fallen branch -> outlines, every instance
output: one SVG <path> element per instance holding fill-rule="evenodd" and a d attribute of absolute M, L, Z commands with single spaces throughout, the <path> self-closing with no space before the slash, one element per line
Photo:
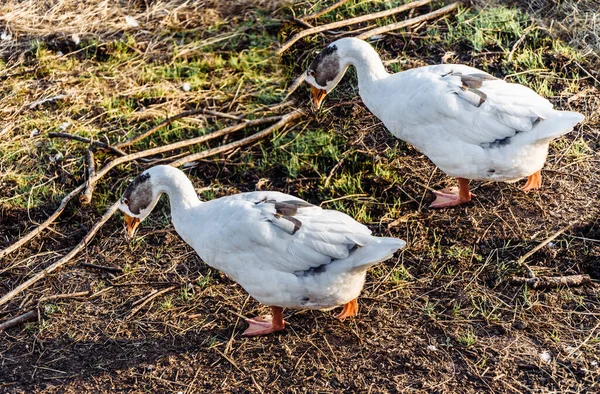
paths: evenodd
<path fill-rule="evenodd" d="M 242 120 L 242 117 L 232 115 L 216 111 L 209 110 L 203 109 L 198 109 L 196 110 L 186 111 L 166 119 L 157 125 L 153 127 L 145 132 L 137 136 L 131 138 L 123 142 L 114 145 L 119 148 L 127 147 L 151 135 L 163 127 L 169 124 L 178 119 L 191 116 L 198 114 L 206 114 L 210 115 L 223 117 L 235 120 Z"/>
<path fill-rule="evenodd" d="M 195 160 L 203 159 L 207 157 L 231 150 L 241 146 L 247 145 L 260 140 L 271 134 L 278 129 L 305 114 L 302 110 L 297 110 L 285 115 L 276 123 L 264 130 L 238 141 L 237 141 L 218 147 L 194 154 L 188 155 L 169 164 L 172 166 L 177 167 Z"/>
<path fill-rule="evenodd" d="M 59 95 L 40 100 L 33 102 L 28 105 L 29 109 L 32 109 L 39 105 L 44 104 L 42 103 L 50 102 L 63 99 L 69 97 L 69 95 L 64 94 L 60 94 L 62 95 Z"/>
<path fill-rule="evenodd" d="M 519 277 L 514 276 L 509 279 L 509 283 L 515 285 L 520 285 L 525 284 L 534 289 L 538 289 L 555 288 L 560 286 L 573 287 L 592 283 L 589 275 L 585 274 L 580 275 L 575 275 L 555 277 L 541 276 L 537 276 L 533 278 Z"/>
<path fill-rule="evenodd" d="M 419 0 L 395 8 L 375 13 L 349 19 L 311 28 L 300 32 L 295 35 L 281 46 L 277 51 L 277 54 L 280 55 L 293 45 L 296 42 L 302 38 L 310 35 L 324 31 L 368 21 L 388 16 L 425 5 L 431 2 L 433 0 Z"/>
<path fill-rule="evenodd" d="M 38 316 L 37 310 L 34 309 L 5 322 L 0 324 L 0 332 L 8 329 L 27 321 L 36 320 Z"/>
<path fill-rule="evenodd" d="M 439 9 L 426 14 L 399 22 L 383 26 L 369 30 L 357 36 L 357 38 L 362 39 L 366 39 L 373 36 L 385 33 L 402 28 L 418 24 L 425 21 L 433 19 L 446 14 L 456 9 L 462 2 L 455 2 Z"/>
<path fill-rule="evenodd" d="M 62 138 L 69 139 L 81 142 L 87 143 L 93 146 L 98 147 L 111 152 L 118 156 L 123 156 L 127 155 L 127 153 L 113 146 L 103 142 L 94 140 L 84 137 L 72 134 L 60 132 L 51 132 L 47 134 L 49 138 Z"/>
<path fill-rule="evenodd" d="M 19 239 L 18 241 L 4 249 L 5 250 L 0 251 L 0 259 L 1 259 L 41 233 L 45 229 L 61 214 L 70 200 L 85 188 L 85 183 L 80 185 L 64 197 L 61 201 L 59 206 L 52 215 L 48 217 L 45 221 L 33 230 L 24 236 Z"/>
<path fill-rule="evenodd" d="M 93 226 L 80 243 L 65 256 L 44 269 L 23 283 L 0 298 L 0 306 L 4 305 L 18 294 L 54 271 L 60 268 L 86 246 L 96 233 L 108 219 L 110 219 L 118 209 L 120 202 L 118 201 L 109 208 L 98 222 Z M 79 187 L 83 188 L 83 184 Z"/>
<path fill-rule="evenodd" d="M 318 18 L 318 17 L 330 12 L 346 3 L 349 0 L 341 0 L 322 10 L 299 18 L 299 20 L 306 22 L 308 20 Z"/>
<path fill-rule="evenodd" d="M 93 151 L 89 148 L 86 155 L 87 167 L 87 179 L 85 185 L 85 190 L 83 194 L 79 198 L 80 202 L 84 204 L 88 204 L 91 202 L 92 196 L 94 189 L 94 185 L 91 181 L 95 174 L 95 164 Z"/>
<path fill-rule="evenodd" d="M 176 288 L 180 286 L 172 286 L 159 291 L 154 293 L 147 297 L 144 301 L 131 311 L 127 317 L 127 318 L 131 318 L 134 315 L 140 310 L 149 302 L 155 298 Z"/>
<path fill-rule="evenodd" d="M 282 116 L 269 117 L 252 120 L 216 131 L 203 136 L 139 152 L 117 158 L 107 164 L 102 168 L 91 178 L 76 188 L 70 193 L 64 197 L 56 211 L 52 215 L 36 228 L 13 244 L 1 251 L 0 252 L 0 259 L 1 259 L 41 233 L 45 229 L 62 213 L 69 201 L 85 188 L 88 183 L 93 185 L 103 176 L 114 167 L 120 164 L 142 158 L 200 143 L 249 127 L 271 122 L 282 118 Z"/>

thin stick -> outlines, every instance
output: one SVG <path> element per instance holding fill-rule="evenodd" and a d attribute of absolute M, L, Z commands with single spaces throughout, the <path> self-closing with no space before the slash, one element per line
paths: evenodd
<path fill-rule="evenodd" d="M 555 239 L 563 233 L 579 222 L 579 220 L 576 220 L 559 230 L 543 241 L 538 245 L 527 253 L 518 259 L 517 264 L 521 265 L 531 256 L 549 243 Z"/>
<path fill-rule="evenodd" d="M 43 302 L 45 302 L 58 299 L 62 299 L 75 298 L 88 296 L 92 293 L 89 291 L 81 291 L 83 292 L 78 292 L 62 294 L 53 295 L 45 297 L 40 298 L 37 303 L 40 304 Z"/>
<path fill-rule="evenodd" d="M 84 204 L 88 204 L 91 202 L 92 196 L 94 189 L 94 185 L 91 181 L 95 174 L 95 164 L 93 151 L 89 148 L 86 155 L 87 160 L 87 179 L 85 185 L 85 190 L 83 194 L 79 198 L 80 202 Z"/>
<path fill-rule="evenodd" d="M 37 319 L 38 315 L 37 311 L 38 310 L 34 309 L 5 322 L 0 324 L 0 332 L 20 324 L 24 322 Z"/>
<path fill-rule="evenodd" d="M 41 279 L 45 277 L 54 271 L 60 268 L 65 264 L 80 251 L 84 248 L 106 221 L 109 220 L 118 209 L 120 202 L 118 201 L 109 208 L 98 222 L 93 226 L 80 243 L 62 258 L 39 272 L 31 278 L 4 295 L 0 300 L 0 306 L 4 305 L 22 291 L 28 288 Z M 83 184 L 79 187 L 83 188 Z"/>
<path fill-rule="evenodd" d="M 247 145 L 262 139 L 271 134 L 288 123 L 305 114 L 302 110 L 296 110 L 283 116 L 278 122 L 264 130 L 238 141 L 233 142 L 228 144 L 201 152 L 189 155 L 174 161 L 175 162 L 170 163 L 171 166 L 177 167 L 189 162 L 201 159 L 237 148 L 241 146 Z"/>
<path fill-rule="evenodd" d="M 107 164 L 96 173 L 91 179 L 80 185 L 70 193 L 64 197 L 56 211 L 45 221 L 29 233 L 10 246 L 0 252 L 0 259 L 17 249 L 24 244 L 41 233 L 45 229 L 60 215 L 65 208 L 68 202 L 84 189 L 87 183 L 95 184 L 98 180 L 114 167 L 120 164 L 164 152 L 185 147 L 191 145 L 201 143 L 220 136 L 240 130 L 246 127 L 254 126 L 270 122 L 281 119 L 283 116 L 274 116 L 249 121 L 222 129 L 206 135 L 151 149 L 120 157 L 115 159 Z"/>
<path fill-rule="evenodd" d="M 131 318 L 134 315 L 149 302 L 155 298 L 176 288 L 180 286 L 171 286 L 155 293 L 148 297 L 139 305 L 131 311 L 127 318 Z"/>
<path fill-rule="evenodd" d="M 277 54 L 280 55 L 293 45 L 296 42 L 302 38 L 310 35 L 324 31 L 368 21 L 388 16 L 411 9 L 425 5 L 431 2 L 433 0 L 419 0 L 388 10 L 353 18 L 307 29 L 300 32 L 295 35 L 285 43 L 277 50 Z"/>
<path fill-rule="evenodd" d="M 357 36 L 357 38 L 362 39 L 366 39 L 373 36 L 406 27 L 421 23 L 422 22 L 433 19 L 448 13 L 452 11 L 458 7 L 462 2 L 455 2 L 435 11 L 413 18 L 412 18 L 399 22 L 383 26 L 369 30 Z"/>
<path fill-rule="evenodd" d="M 306 71 L 305 71 L 298 77 L 293 82 L 288 89 L 285 98 L 287 100 L 291 94 L 295 92 L 299 86 L 303 83 L 306 77 Z"/>
<path fill-rule="evenodd" d="M 169 124 L 178 119 L 191 116 L 198 114 L 205 114 L 223 117 L 236 120 L 242 120 L 241 117 L 228 114 L 216 111 L 209 110 L 203 109 L 198 109 L 196 110 L 186 111 L 166 119 L 157 125 L 143 133 L 137 136 L 131 138 L 123 142 L 119 143 L 114 146 L 121 148 L 129 146 L 151 135 L 163 127 Z"/>
<path fill-rule="evenodd" d="M 515 43 L 512 48 L 507 57 L 507 62 L 511 62 L 515 52 L 519 45 L 524 41 L 528 34 L 535 25 L 533 24 L 526 28 L 521 36 Z"/>
<path fill-rule="evenodd" d="M 317 18 L 341 6 L 347 2 L 349 0 L 341 0 L 332 5 L 320 11 L 304 16 L 298 19 L 305 22 L 308 20 Z"/>
<path fill-rule="evenodd" d="M 94 146 L 104 149 L 113 153 L 118 156 L 124 156 L 128 154 L 121 150 L 116 147 L 100 141 L 92 140 L 88 138 L 72 134 L 60 132 L 51 132 L 47 134 L 49 138 L 61 138 L 70 139 L 81 142 L 87 143 Z"/>
<path fill-rule="evenodd" d="M 585 274 L 580 275 L 575 275 L 555 277 L 539 276 L 533 278 L 519 277 L 512 277 L 508 280 L 510 284 L 517 285 L 525 284 L 534 289 L 540 289 L 555 288 L 561 286 L 574 287 L 591 283 L 591 279 L 589 275 Z"/>
<path fill-rule="evenodd" d="M 41 233 L 45 229 L 61 214 L 70 200 L 74 198 L 77 194 L 83 190 L 85 186 L 85 183 L 80 185 L 64 197 L 61 202 L 59 206 L 54 213 L 50 216 L 41 224 L 33 230 L 18 240 L 18 241 L 4 249 L 5 250 L 0 251 L 0 259 L 1 259 Z"/>

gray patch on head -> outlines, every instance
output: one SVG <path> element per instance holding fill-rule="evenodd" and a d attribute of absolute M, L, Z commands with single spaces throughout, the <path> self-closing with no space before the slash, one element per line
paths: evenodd
<path fill-rule="evenodd" d="M 309 67 L 308 70 L 309 75 L 313 75 L 316 82 L 323 87 L 327 86 L 328 82 L 334 80 L 340 72 L 339 58 L 337 52 L 337 45 L 330 45 L 318 54 Z"/>
<path fill-rule="evenodd" d="M 150 174 L 144 173 L 135 178 L 127 188 L 124 193 L 121 202 L 126 205 L 127 205 L 131 213 L 136 215 L 140 214 L 141 210 L 147 208 L 152 202 L 152 188 L 150 182 Z"/>

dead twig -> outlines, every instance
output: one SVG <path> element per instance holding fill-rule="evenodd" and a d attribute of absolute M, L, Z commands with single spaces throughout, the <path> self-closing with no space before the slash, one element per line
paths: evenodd
<path fill-rule="evenodd" d="M 28 105 L 29 109 L 32 109 L 39 105 L 44 104 L 42 103 L 50 102 L 62 99 L 69 97 L 69 95 L 63 94 L 59 95 L 58 95 L 44 99 L 33 102 Z"/>
<path fill-rule="evenodd" d="M 341 0 L 324 9 L 314 13 L 298 18 L 302 21 L 305 22 L 308 20 L 318 18 L 318 17 L 330 12 L 348 2 L 348 0 Z"/>
<path fill-rule="evenodd" d="M 177 167 L 187 163 L 214 155 L 234 149 L 241 146 L 247 145 L 260 140 L 271 134 L 278 129 L 305 114 L 302 110 L 296 110 L 281 117 L 279 121 L 266 129 L 250 136 L 234 142 L 198 153 L 189 155 L 174 161 L 169 165 Z"/>
<path fill-rule="evenodd" d="M 76 298 L 83 297 L 91 295 L 91 291 L 81 291 L 83 292 L 78 292 L 61 294 L 53 295 L 40 298 L 37 303 L 39 307 L 41 303 L 45 302 L 58 299 L 63 299 Z"/>
<path fill-rule="evenodd" d="M 296 42 L 302 38 L 310 35 L 324 31 L 368 21 L 388 16 L 408 10 L 425 5 L 431 2 L 433 0 L 420 0 L 387 10 L 375 13 L 353 18 L 328 24 L 311 28 L 300 32 L 295 35 L 281 46 L 277 51 L 277 54 L 280 55 L 293 45 Z"/>
<path fill-rule="evenodd" d="M 439 9 L 426 14 L 399 22 L 383 26 L 369 30 L 357 36 L 357 38 L 362 39 L 366 39 L 373 36 L 385 33 L 402 28 L 418 24 L 438 17 L 446 14 L 456 9 L 462 2 L 455 2 Z M 412 2 L 407 5 L 413 4 Z"/>
<path fill-rule="evenodd" d="M 575 220 L 566 226 L 556 232 L 547 238 L 534 248 L 518 259 L 517 264 L 523 265 L 527 259 L 535 253 L 569 229 L 579 222 L 579 220 Z"/>
<path fill-rule="evenodd" d="M 526 28 L 521 36 L 515 43 L 512 48 L 507 57 L 507 62 L 511 62 L 513 57 L 516 50 L 519 46 L 524 41 L 528 34 L 532 29 L 535 25 L 534 23 Z"/>
<path fill-rule="evenodd" d="M 68 133 L 58 132 L 52 132 L 48 133 L 48 138 L 62 138 L 69 139 L 90 144 L 91 145 L 111 152 L 118 156 L 124 156 L 128 154 L 121 150 L 116 147 L 100 141 L 92 140 L 88 138 Z"/>
<path fill-rule="evenodd" d="M 532 277 L 534 278 L 518 277 L 514 276 L 509 279 L 509 283 L 515 285 L 520 285 L 525 284 L 534 289 L 540 289 L 555 288 L 560 286 L 573 287 L 592 283 L 589 275 L 585 274 L 581 274 L 579 275 L 562 276 L 556 277 L 540 276 Z"/>
<path fill-rule="evenodd" d="M 146 299 L 130 312 L 127 318 L 131 318 L 134 315 L 146 305 L 151 301 L 157 297 L 170 291 L 180 286 L 172 286 L 152 294 L 146 298 Z"/>
<path fill-rule="evenodd" d="M 95 164 L 93 151 L 89 148 L 86 155 L 87 167 L 87 179 L 85 185 L 85 190 L 83 194 L 79 198 L 80 202 L 84 204 L 88 204 L 91 202 L 92 196 L 94 189 L 94 185 L 91 181 L 95 174 Z"/>
<path fill-rule="evenodd" d="M 51 224 L 63 211 L 70 200 L 85 188 L 85 183 L 80 185 L 64 197 L 61 201 L 59 206 L 52 215 L 48 217 L 45 221 L 33 230 L 24 236 L 19 239 L 18 241 L 4 249 L 5 250 L 0 251 L 0 260 L 4 257 L 29 241 L 35 237 L 39 234 Z"/>
<path fill-rule="evenodd" d="M 86 246 L 96 233 L 108 219 L 110 219 L 117 210 L 119 206 L 120 202 L 118 201 L 109 208 L 98 222 L 93 226 L 80 243 L 65 256 L 44 269 L 0 298 L 0 306 L 4 305 L 18 294 L 28 288 L 54 271 L 61 268 L 65 264 L 80 251 Z M 83 184 L 79 187 L 83 188 Z"/>
<path fill-rule="evenodd" d="M 27 321 L 36 320 L 38 316 L 38 313 L 36 309 L 34 309 L 16 317 L 5 322 L 0 324 L 0 332 L 8 329 Z"/>
<path fill-rule="evenodd" d="M 166 119 L 157 125 L 153 127 L 145 132 L 137 136 L 131 138 L 123 142 L 114 145 L 119 148 L 127 147 L 134 144 L 142 139 L 146 138 L 154 133 L 158 130 L 174 121 L 182 118 L 191 116 L 199 114 L 204 114 L 216 116 L 223 117 L 235 120 L 242 120 L 241 117 L 228 114 L 216 111 L 209 110 L 203 109 L 195 109 L 197 110 L 186 111 Z"/>

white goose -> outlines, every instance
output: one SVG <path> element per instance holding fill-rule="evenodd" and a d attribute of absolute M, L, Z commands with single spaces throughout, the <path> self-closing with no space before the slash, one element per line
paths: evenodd
<path fill-rule="evenodd" d="M 152 210 L 163 192 L 169 196 L 172 222 L 177 232 L 198 254 L 210 266 L 222 271 L 239 284 L 253 297 L 261 303 L 271 306 L 272 314 L 248 320 L 250 326 L 243 334 L 248 336 L 267 334 L 284 329 L 282 308 L 311 309 L 325 309 L 345 305 L 339 319 L 356 315 L 358 308 L 357 299 L 363 287 L 368 268 L 391 257 L 398 250 L 405 246 L 405 241 L 395 238 L 372 236 L 370 230 L 347 215 L 337 211 L 321 209 L 296 197 L 278 192 L 256 192 L 242 193 L 205 202 L 199 201 L 192 184 L 182 171 L 169 166 L 155 166 L 140 174 L 128 187 L 122 196 L 120 208 L 124 214 L 129 235 L 133 236 L 136 227 Z"/>
<path fill-rule="evenodd" d="M 356 38 L 343 38 L 332 43 L 320 52 L 308 68 L 306 80 L 312 87 L 313 102 L 317 110 L 326 94 L 336 86 L 349 66 L 353 65 L 357 69 L 359 93 L 366 107 L 380 119 L 393 135 L 410 143 L 420 150 L 438 167 L 447 174 L 458 178 L 459 188 L 450 188 L 435 192 L 437 198 L 430 206 L 436 208 L 452 206 L 470 201 L 469 180 L 487 180 L 512 182 L 528 176 L 523 192 L 541 187 L 541 169 L 545 162 L 550 141 L 570 131 L 585 117 L 576 112 L 554 110 L 552 104 L 525 86 L 504 81 L 477 69 L 463 65 L 438 65 L 421 67 L 393 74 L 386 71 L 377 53 L 368 43 Z"/>

